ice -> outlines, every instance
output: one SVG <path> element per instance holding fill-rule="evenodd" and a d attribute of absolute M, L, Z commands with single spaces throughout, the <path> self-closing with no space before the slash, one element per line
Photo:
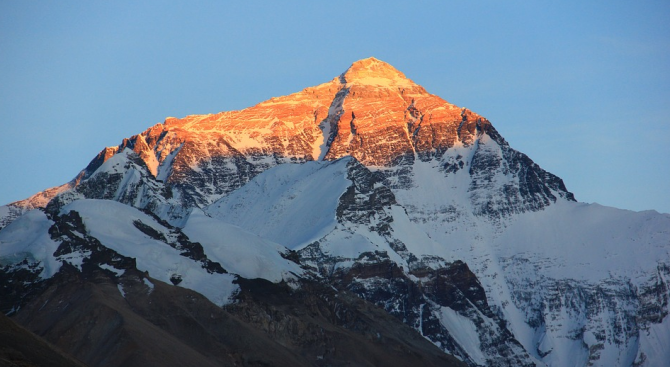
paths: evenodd
<path fill-rule="evenodd" d="M 503 257 L 521 254 L 534 262 L 543 263 L 542 274 L 553 278 L 574 279 L 594 282 L 614 277 L 629 277 L 635 282 L 638 272 L 655 268 L 657 261 L 670 261 L 670 247 L 667 242 L 667 234 L 670 229 L 670 215 L 665 215 L 654 212 L 636 212 L 591 204 L 560 201 L 541 212 L 530 212 L 519 215 L 498 238 L 492 239 L 495 250 L 499 257 Z M 635 250 L 631 251 L 633 245 Z"/>
<path fill-rule="evenodd" d="M 157 169 L 157 173 L 156 178 L 157 180 L 165 182 L 171 173 L 172 171 L 172 164 L 176 155 L 177 155 L 184 144 L 180 144 L 179 146 L 170 152 L 160 164 Z"/>

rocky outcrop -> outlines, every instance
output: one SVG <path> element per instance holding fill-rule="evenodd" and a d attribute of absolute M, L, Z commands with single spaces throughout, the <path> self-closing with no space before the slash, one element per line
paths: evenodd
<path fill-rule="evenodd" d="M 442 353 L 413 330 L 394 319 L 380 309 L 348 292 L 338 291 L 327 285 L 311 281 L 304 281 L 299 289 L 292 289 L 282 284 L 275 284 L 261 280 L 246 280 L 240 279 L 241 290 L 237 298 L 238 302 L 225 306 L 227 310 L 260 328 L 275 340 L 291 349 L 299 348 L 319 365 L 360 364 L 399 366 L 419 365 L 428 366 L 455 366 L 464 364 L 456 359 Z"/>
<path fill-rule="evenodd" d="M 472 365 L 501 366 L 534 366 L 532 359 L 507 328 L 505 321 L 493 312 L 487 302 L 485 293 L 476 277 L 463 262 L 447 263 L 436 269 L 417 266 L 408 275 L 393 262 L 380 258 L 375 261 L 367 263 L 355 263 L 350 269 L 337 272 L 333 275 L 333 282 L 337 287 L 346 289 L 386 310 L 390 314 L 419 331 L 422 335 L 447 351 Z M 464 334 L 469 333 L 478 338 L 480 347 L 477 352 L 463 341 Z M 451 318 L 469 320 L 473 328 L 469 330 L 461 325 L 457 327 L 450 322 Z"/>
<path fill-rule="evenodd" d="M 668 313 L 668 301 L 670 297 L 666 280 L 670 273 L 667 265 L 659 265 L 654 273 L 640 286 L 634 286 L 629 279 L 613 278 L 598 283 L 578 281 L 571 279 L 555 279 L 540 275 L 531 280 L 509 276 L 508 282 L 512 291 L 512 300 L 518 308 L 525 311 L 525 322 L 536 331 L 538 343 L 536 353 L 545 360 L 566 359 L 566 354 L 572 353 L 570 358 L 575 364 L 584 365 L 644 365 L 646 357 L 642 347 L 641 337 L 649 334 L 654 325 L 661 325 Z M 505 266 L 520 268 L 531 266 L 528 262 L 518 258 L 506 260 Z M 566 350 L 564 345 L 557 343 L 557 334 L 571 341 L 570 349 Z"/>

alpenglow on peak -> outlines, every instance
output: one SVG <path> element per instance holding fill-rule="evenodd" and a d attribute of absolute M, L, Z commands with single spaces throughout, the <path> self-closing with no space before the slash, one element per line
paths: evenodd
<path fill-rule="evenodd" d="M 414 82 L 409 79 L 401 72 L 389 64 L 373 57 L 359 60 L 353 63 L 340 77 L 348 84 L 371 85 L 393 87 L 402 87 L 417 86 Z"/>

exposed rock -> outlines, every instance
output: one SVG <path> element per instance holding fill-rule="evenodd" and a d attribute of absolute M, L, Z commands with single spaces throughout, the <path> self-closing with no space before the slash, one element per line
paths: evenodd
<path fill-rule="evenodd" d="M 225 307 L 229 311 L 261 329 L 273 339 L 292 350 L 298 349 L 318 366 L 355 364 L 360 365 L 410 366 L 412 365 L 433 366 L 456 366 L 464 364 L 453 357 L 444 354 L 414 331 L 391 317 L 383 311 L 347 292 L 337 291 L 328 286 L 310 281 L 303 282 L 299 289 L 294 290 L 282 284 L 275 284 L 262 280 L 249 280 L 239 279 L 242 291 L 238 296 L 238 302 Z"/>
<path fill-rule="evenodd" d="M 200 295 L 187 289 L 167 285 L 133 269 L 128 269 L 119 278 L 100 268 L 81 272 L 72 266 L 64 266 L 57 275 L 49 280 L 49 287 L 23 307 L 15 316 L 16 320 L 90 366 L 142 366 L 151 365 L 172 366 L 185 365 L 306 366 L 337 365 L 345 363 L 399 366 L 421 365 L 432 366 L 463 366 L 461 362 L 443 353 L 409 328 L 394 320 L 377 308 L 355 297 L 336 292 L 316 283 L 306 283 L 298 290 L 265 281 L 240 279 L 241 292 L 236 303 L 222 310 Z"/>
<path fill-rule="evenodd" d="M 350 155 L 366 166 L 392 168 L 383 172 L 394 180 L 388 186 L 411 188 L 411 165 L 417 159 L 424 161 L 442 158 L 447 150 L 458 145 L 472 147 L 484 133 L 503 146 L 504 160 L 496 159 L 477 149 L 471 167 L 473 199 L 479 207 L 479 214 L 499 216 L 519 211 L 537 210 L 555 199 L 553 192 L 572 199 L 560 179 L 542 170 L 525 156 L 510 149 L 485 119 L 469 110 L 457 107 L 427 92 L 390 65 L 374 58 L 356 61 L 346 72 L 331 81 L 287 96 L 274 98 L 243 110 L 207 115 L 194 115 L 180 119 L 172 118 L 124 141 L 117 147 L 104 148 L 71 184 L 45 193 L 44 199 L 15 203 L 13 207 L 43 206 L 58 192 L 81 186 L 77 192 L 87 198 L 113 199 L 141 208 L 148 208 L 163 218 L 177 222 L 185 213 L 165 213 L 177 211 L 176 206 L 203 207 L 243 185 L 260 172 L 281 163 L 296 163 L 319 159 L 333 160 Z M 502 211 L 491 209 L 502 203 L 479 200 L 486 188 L 497 168 L 505 172 L 518 172 L 520 188 L 509 186 L 515 195 Z M 125 185 L 126 176 L 109 172 L 93 175 L 107 160 L 127 149 L 134 153 L 133 163 L 142 178 Z M 8 223 L 16 214 L 7 214 L 3 220 Z"/>

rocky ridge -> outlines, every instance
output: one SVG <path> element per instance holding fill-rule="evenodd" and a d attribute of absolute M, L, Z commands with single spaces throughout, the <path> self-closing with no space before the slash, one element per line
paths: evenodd
<path fill-rule="evenodd" d="M 133 151 L 138 158 L 128 158 L 146 182 L 147 188 L 129 187 L 116 188 L 115 182 L 121 182 L 122 171 L 111 177 L 98 177 L 97 183 L 110 181 L 105 192 L 97 197 L 82 187 L 80 195 L 90 198 L 112 198 L 142 209 L 164 199 L 182 207 L 203 207 L 243 185 L 260 172 L 279 164 L 336 159 L 350 155 L 366 166 L 378 168 L 388 176 L 390 187 L 411 187 L 411 175 L 406 172 L 415 160 L 427 161 L 441 158 L 448 149 L 456 147 L 475 147 L 482 132 L 504 146 L 507 145 L 487 120 L 469 110 L 457 107 L 427 92 L 390 65 L 374 58 L 357 61 L 344 73 L 331 81 L 287 96 L 274 98 L 243 110 L 207 115 L 193 115 L 181 119 L 169 118 L 139 134 L 125 140 L 118 146 L 103 149 L 69 185 L 39 193 L 27 201 L 10 204 L 11 208 L 30 209 L 46 205 L 52 197 L 88 181 L 107 160 L 128 150 Z M 554 199 L 551 193 L 541 191 L 544 181 L 551 181 L 550 187 L 565 197 L 572 198 L 560 179 L 542 170 L 525 156 L 507 147 L 505 161 L 513 165 L 502 169 L 519 171 L 519 160 L 524 160 L 524 170 L 530 168 L 521 179 L 528 182 L 517 195 L 521 200 L 532 197 L 530 207 L 539 209 Z M 471 156 L 473 175 L 482 175 L 480 182 L 487 180 L 488 165 L 501 163 L 483 153 Z M 445 169 L 452 171 L 464 168 L 464 157 L 454 157 Z M 180 218 L 184 213 L 163 213 L 165 219 Z M 165 189 L 158 200 L 150 192 Z M 152 178 L 163 185 L 149 184 Z M 491 203 L 484 202 L 482 212 Z M 538 192 L 543 199 L 534 198 Z"/>

